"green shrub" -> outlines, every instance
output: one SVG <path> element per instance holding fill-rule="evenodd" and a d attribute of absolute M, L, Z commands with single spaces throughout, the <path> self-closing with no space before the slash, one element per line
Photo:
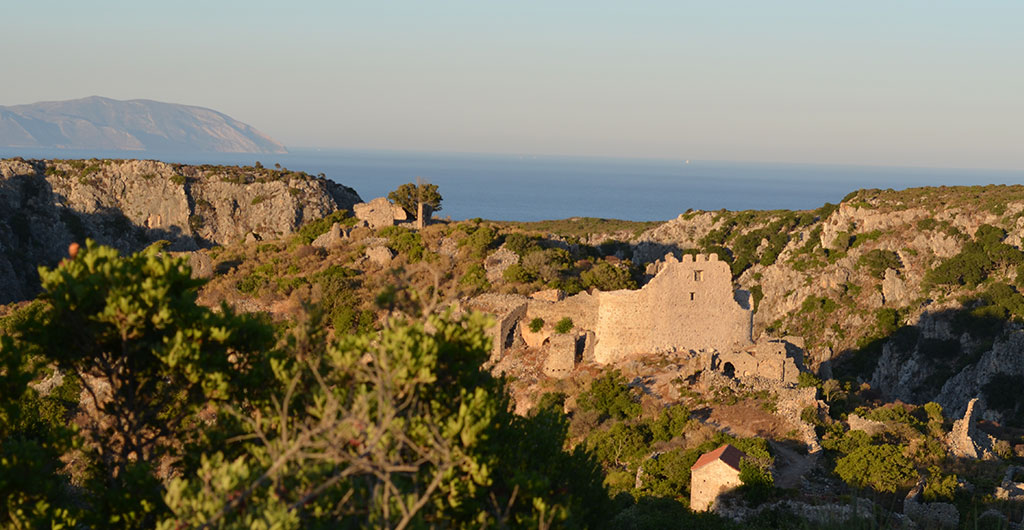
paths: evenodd
<path fill-rule="evenodd" d="M 603 261 L 590 269 L 581 273 L 580 278 L 584 288 L 594 287 L 602 291 L 610 291 L 624 289 L 637 289 L 637 284 L 627 268 L 613 265 Z"/>
<path fill-rule="evenodd" d="M 486 275 L 486 271 L 482 265 L 476 263 L 471 265 L 460 279 L 458 284 L 472 288 L 475 292 L 487 291 L 491 287 Z"/>
<path fill-rule="evenodd" d="M 298 243 L 307 245 L 313 242 L 316 238 L 330 230 L 334 223 L 351 224 L 351 221 L 346 221 L 349 213 L 345 210 L 338 210 L 320 219 L 313 220 L 308 222 L 298 229 L 295 239 Z"/>
<path fill-rule="evenodd" d="M 593 410 L 598 412 L 602 418 L 609 418 L 617 420 L 638 417 L 641 410 L 640 404 L 634 401 L 633 396 L 620 371 L 616 369 L 606 372 L 600 377 L 592 381 L 589 389 L 580 393 L 576 400 L 581 410 Z"/>
<path fill-rule="evenodd" d="M 543 327 L 545 323 L 543 319 L 539 317 L 534 317 L 529 323 L 529 327 L 530 331 L 535 333 L 540 332 Z"/>
<path fill-rule="evenodd" d="M 388 239 L 388 246 L 398 253 L 406 255 L 409 262 L 414 263 L 422 260 L 425 255 L 425 247 L 420 233 L 401 226 L 390 226 L 380 230 L 380 235 Z"/>
<path fill-rule="evenodd" d="M 574 325 L 573 320 L 569 317 L 564 317 L 555 324 L 554 329 L 556 333 L 567 333 L 573 329 Z"/>
<path fill-rule="evenodd" d="M 877 445 L 863 445 L 853 450 L 849 454 L 838 459 L 836 463 L 836 472 L 846 483 L 858 488 L 871 488 L 881 492 L 895 492 L 899 489 L 908 486 L 919 477 L 912 463 L 903 455 L 901 447 L 884 443 Z"/>
<path fill-rule="evenodd" d="M 903 266 L 898 254 L 890 250 L 875 249 L 861 255 L 857 262 L 858 266 L 866 268 L 871 276 L 879 279 L 883 279 L 887 269 L 901 270 Z"/>
<path fill-rule="evenodd" d="M 530 253 L 542 250 L 539 242 L 541 238 L 534 236 L 529 236 L 525 234 L 516 232 L 505 236 L 504 242 L 504 246 L 516 253 L 521 259 Z"/>
<path fill-rule="evenodd" d="M 656 420 L 650 423 L 650 427 L 654 441 L 668 441 L 682 434 L 689 419 L 690 412 L 683 404 L 675 404 L 663 409 Z"/>
<path fill-rule="evenodd" d="M 520 264 L 516 263 L 507 267 L 502 274 L 504 280 L 511 283 L 521 283 L 528 284 L 537 280 L 536 275 L 528 270 Z"/>
<path fill-rule="evenodd" d="M 459 229 L 468 233 L 468 236 L 459 241 L 459 246 L 468 248 L 471 257 L 478 259 L 483 259 L 486 255 L 488 250 L 494 246 L 496 242 L 496 232 L 491 228 L 487 226 L 473 226 L 464 224 L 460 224 Z"/>

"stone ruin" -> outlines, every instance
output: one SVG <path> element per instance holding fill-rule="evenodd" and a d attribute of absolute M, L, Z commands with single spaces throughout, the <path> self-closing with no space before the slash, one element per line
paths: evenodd
<path fill-rule="evenodd" d="M 358 203 L 353 206 L 353 213 L 356 218 L 366 223 L 370 228 L 377 229 L 395 225 L 396 223 L 406 221 L 408 217 L 404 209 L 397 205 L 392 204 L 386 197 L 378 197 L 366 203 Z"/>
<path fill-rule="evenodd" d="M 733 291 L 730 268 L 715 255 L 683 256 L 682 262 L 670 255 L 660 264 L 653 279 L 641 289 L 591 293 L 583 292 L 570 296 L 556 290 L 541 291 L 531 296 L 487 294 L 470 300 L 469 307 L 495 316 L 498 321 L 493 333 L 492 361 L 498 362 L 509 348 L 524 341 L 529 347 L 545 350 L 544 373 L 551 377 L 566 377 L 580 363 L 610 364 L 642 353 L 677 353 L 692 374 L 703 370 L 719 373 L 742 381 L 756 378 L 778 383 L 795 384 L 802 369 L 802 352 L 797 339 L 769 340 L 755 343 L 751 340 L 752 324 L 751 296 L 747 291 Z M 552 326 L 566 316 L 574 322 L 573 333 L 555 334 Z M 525 324 L 536 317 L 542 319 L 546 325 L 541 332 L 530 332 Z"/>
<path fill-rule="evenodd" d="M 544 374 L 553 378 L 563 378 L 569 376 L 574 368 L 582 362 L 592 361 L 595 335 L 593 331 L 572 333 L 553 333 L 542 345 L 547 351 L 547 357 L 543 367 Z"/>
<path fill-rule="evenodd" d="M 490 362 L 499 362 L 508 350 L 524 342 L 520 328 L 521 322 L 526 314 L 527 304 L 522 296 L 488 293 L 472 299 L 467 304 L 469 309 L 489 314 L 495 317 L 497 321 L 490 331 L 492 343 Z"/>
<path fill-rule="evenodd" d="M 698 256 L 684 255 L 681 262 L 669 254 L 655 277 L 641 289 L 599 292 L 596 329 L 598 340 L 595 350 L 595 361 L 603 364 L 615 362 L 633 354 L 675 351 L 680 348 L 730 350 L 751 346 L 752 314 L 751 294 L 746 291 L 733 291 L 731 269 L 714 254 Z"/>
<path fill-rule="evenodd" d="M 992 451 L 994 439 L 986 433 L 979 433 L 976 426 L 981 413 L 981 408 L 978 404 L 978 398 L 973 398 L 969 402 L 963 418 L 956 420 L 947 438 L 947 444 L 953 455 L 961 458 L 984 459 L 991 459 L 995 457 Z"/>
<path fill-rule="evenodd" d="M 903 507 L 903 514 L 916 523 L 926 528 L 957 528 L 960 521 L 960 515 L 956 505 L 946 502 L 924 502 L 922 496 L 925 482 L 923 478 L 906 496 Z"/>

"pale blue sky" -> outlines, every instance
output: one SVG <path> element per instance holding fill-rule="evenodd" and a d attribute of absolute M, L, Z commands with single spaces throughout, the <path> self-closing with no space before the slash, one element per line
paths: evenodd
<path fill-rule="evenodd" d="M 112 1 L 6 0 L 0 17 L 0 105 L 101 95 L 118 99 L 144 98 L 210 107 L 253 125 L 291 147 L 314 147 L 611 156 L 1024 169 L 1024 2 L 642 1 L 333 1 Z"/>

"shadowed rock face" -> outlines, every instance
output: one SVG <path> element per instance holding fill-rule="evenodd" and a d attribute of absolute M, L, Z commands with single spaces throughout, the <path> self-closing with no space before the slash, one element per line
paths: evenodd
<path fill-rule="evenodd" d="M 142 100 L 120 101 L 96 96 L 76 100 L 38 103 L 5 107 L 0 106 L 0 146 L 10 147 L 150 151 L 205 152 L 279 153 L 288 152 L 283 145 L 251 126 L 218 112 L 206 108 Z"/>
<path fill-rule="evenodd" d="M 354 190 L 330 181 L 295 172 L 225 166 L 188 166 L 141 160 L 71 161 L 11 160 L 0 160 L 0 304 L 30 298 L 38 292 L 38 265 L 54 266 L 65 255 L 69 243 L 89 238 L 130 253 L 159 240 L 171 241 L 171 250 L 186 250 L 238 242 L 247 238 L 266 239 L 286 236 L 310 220 L 321 218 L 339 209 L 350 209 L 361 200 Z"/>

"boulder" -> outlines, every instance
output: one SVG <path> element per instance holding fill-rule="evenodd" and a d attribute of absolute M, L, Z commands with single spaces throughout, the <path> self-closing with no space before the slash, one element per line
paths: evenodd
<path fill-rule="evenodd" d="M 365 255 L 370 261 L 381 266 L 386 266 L 390 264 L 395 255 L 395 253 L 389 248 L 382 246 L 375 247 L 366 248 Z"/>
<path fill-rule="evenodd" d="M 311 246 L 328 249 L 333 248 L 341 245 L 345 239 L 345 235 L 338 223 L 334 223 L 330 229 L 316 238 L 311 244 Z"/>

